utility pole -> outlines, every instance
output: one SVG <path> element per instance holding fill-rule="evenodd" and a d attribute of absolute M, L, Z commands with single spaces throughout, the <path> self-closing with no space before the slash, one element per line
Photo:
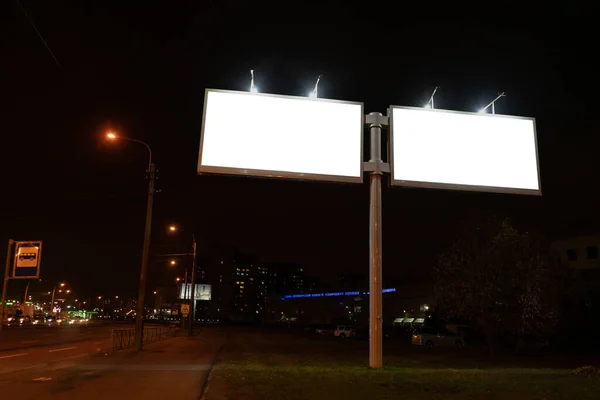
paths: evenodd
<path fill-rule="evenodd" d="M 143 346 L 143 327 L 145 312 L 145 296 L 149 250 L 151 235 L 152 214 L 155 180 L 156 166 L 152 163 L 151 152 L 150 154 L 149 167 L 148 171 L 149 175 L 149 181 L 147 199 L 147 204 L 144 241 L 143 246 L 142 259 L 136 315 L 135 336 L 135 348 L 138 350 L 142 350 Z"/>
<path fill-rule="evenodd" d="M 0 332 L 2 331 L 4 316 L 7 288 L 9 277 L 11 254 L 12 246 L 14 242 L 12 239 L 8 239 L 7 253 L 5 267 L 5 272 L 3 282 L 3 286 L 1 299 L 0 312 Z"/>
<path fill-rule="evenodd" d="M 190 316 L 188 336 L 192 337 L 193 333 L 194 316 L 195 308 L 195 284 L 196 262 L 196 238 L 194 233 L 192 233 L 193 239 L 193 258 L 191 276 L 191 289 L 190 300 L 191 298 L 190 305 Z"/>
<path fill-rule="evenodd" d="M 25 292 L 24 295 L 23 305 L 25 305 L 27 301 L 28 297 L 28 293 L 30 285 L 31 282 L 28 282 L 26 286 Z"/>

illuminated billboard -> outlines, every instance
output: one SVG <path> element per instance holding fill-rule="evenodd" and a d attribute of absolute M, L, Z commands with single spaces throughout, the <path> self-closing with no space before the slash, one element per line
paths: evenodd
<path fill-rule="evenodd" d="M 391 110 L 391 159 L 392 185 L 402 186 L 541 195 L 541 191 L 535 125 L 535 119 L 482 113 L 471 113 L 393 106 Z"/>
<path fill-rule="evenodd" d="M 349 182 L 362 182 L 363 104 L 344 101 L 207 89 L 205 95 L 203 122 L 198 165 L 198 173 L 214 173 Z"/>
<path fill-rule="evenodd" d="M 195 300 L 207 300 L 207 301 L 211 300 L 211 285 L 207 284 L 195 284 L 195 292 L 194 296 Z M 191 283 L 187 283 L 189 284 L 184 284 L 180 285 L 180 289 L 179 298 L 182 299 L 190 299 Z"/>

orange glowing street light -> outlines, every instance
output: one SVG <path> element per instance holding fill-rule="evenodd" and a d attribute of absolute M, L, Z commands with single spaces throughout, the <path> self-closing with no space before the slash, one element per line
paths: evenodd
<path fill-rule="evenodd" d="M 181 280 L 178 276 L 176 279 L 176 282 L 179 282 Z"/>
<path fill-rule="evenodd" d="M 60 283 L 60 286 L 63 287 L 65 286 L 65 283 Z"/>
<path fill-rule="evenodd" d="M 145 298 L 149 251 L 151 236 L 152 213 L 153 205 L 153 197 L 155 192 L 156 166 L 152 161 L 152 151 L 149 145 L 145 142 L 136 139 L 120 136 L 110 131 L 106 133 L 107 140 L 123 140 L 140 144 L 144 146 L 148 152 L 148 188 L 144 237 L 141 264 L 141 270 L 138 291 L 138 296 L 136 308 L 136 316 L 134 342 L 134 346 L 139 352 L 143 347 L 143 329 L 145 309 Z"/>
<path fill-rule="evenodd" d="M 170 265 L 176 265 L 176 260 L 171 260 L 170 263 Z"/>
<path fill-rule="evenodd" d="M 170 232 L 175 232 L 177 229 L 178 228 L 174 225 L 170 225 L 168 228 Z"/>

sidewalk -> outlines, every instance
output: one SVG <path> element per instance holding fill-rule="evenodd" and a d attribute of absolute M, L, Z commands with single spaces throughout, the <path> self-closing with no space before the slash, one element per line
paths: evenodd
<path fill-rule="evenodd" d="M 164 399 L 173 400 L 198 399 L 214 361 L 224 341 L 219 328 L 206 328 L 193 337 L 178 337 L 147 345 L 144 351 L 138 352 L 130 350 L 106 354 L 99 354 L 82 359 L 68 360 L 43 370 L 20 376 L 17 381 L 5 382 L 0 381 L 0 391 L 4 397 L 16 400 L 27 399 L 43 400 L 48 399 L 74 400 L 115 399 Z"/>

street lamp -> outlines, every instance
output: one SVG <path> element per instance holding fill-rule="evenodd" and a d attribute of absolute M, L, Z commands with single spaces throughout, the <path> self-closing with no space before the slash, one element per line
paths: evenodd
<path fill-rule="evenodd" d="M 196 250 L 197 246 L 196 237 L 194 232 L 192 232 L 193 250 L 192 256 L 193 256 L 192 262 L 192 266 L 190 280 L 190 319 L 188 329 L 188 335 L 192 337 L 193 331 L 194 316 L 195 300 L 195 283 L 196 261 Z M 177 227 L 174 225 L 169 226 L 169 231 L 173 232 L 177 231 Z M 184 297 L 186 297 L 187 289 L 187 277 L 186 282 L 184 288 Z"/>
<path fill-rule="evenodd" d="M 176 265 L 176 260 L 172 260 L 169 262 L 171 263 L 169 264 L 173 266 Z"/>
<path fill-rule="evenodd" d="M 147 197 L 147 204 L 145 224 L 145 232 L 143 246 L 141 268 L 138 293 L 138 297 L 136 314 L 135 337 L 134 345 L 138 350 L 142 350 L 143 344 L 143 323 L 145 312 L 145 306 L 144 308 L 145 299 L 146 281 L 151 233 L 152 213 L 155 179 L 156 166 L 152 161 L 152 152 L 150 146 L 145 142 L 135 139 L 120 136 L 113 132 L 107 132 L 106 137 L 110 140 L 125 140 L 143 145 L 148 150 L 148 165 L 149 183 Z"/>

